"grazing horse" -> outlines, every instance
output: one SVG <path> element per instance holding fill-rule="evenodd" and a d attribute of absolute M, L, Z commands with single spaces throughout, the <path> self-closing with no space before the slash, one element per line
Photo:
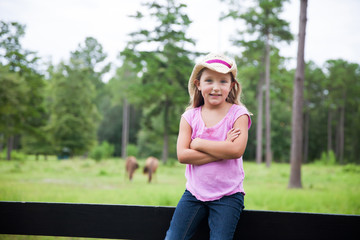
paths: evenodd
<path fill-rule="evenodd" d="M 158 167 L 159 161 L 157 158 L 153 157 L 148 157 L 146 160 L 144 170 L 144 174 L 148 174 L 148 182 L 150 183 L 152 179 L 152 176 L 156 171 Z"/>
<path fill-rule="evenodd" d="M 139 166 L 135 157 L 133 156 L 129 156 L 128 158 L 127 156 L 126 163 L 126 171 L 128 175 L 130 181 L 132 180 L 133 176 L 133 175 L 135 171 Z"/>

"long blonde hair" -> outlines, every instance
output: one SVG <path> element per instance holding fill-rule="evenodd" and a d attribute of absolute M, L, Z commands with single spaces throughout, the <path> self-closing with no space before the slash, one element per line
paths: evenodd
<path fill-rule="evenodd" d="M 204 99 L 202 95 L 200 89 L 199 91 L 196 85 L 194 80 L 189 89 L 190 100 L 189 104 L 186 109 L 186 110 L 199 107 L 200 106 L 204 105 Z M 228 96 L 225 101 L 233 104 L 242 105 L 240 97 L 241 97 L 242 89 L 240 84 L 235 78 L 231 72 L 230 71 L 231 78 L 231 82 L 235 84 L 234 85 L 230 91 Z M 201 81 L 200 80 L 202 74 L 206 68 L 202 68 L 198 73 L 196 76 L 195 80 Z"/>

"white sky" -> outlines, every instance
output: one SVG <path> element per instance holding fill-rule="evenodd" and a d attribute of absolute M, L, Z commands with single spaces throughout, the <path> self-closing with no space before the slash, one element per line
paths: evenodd
<path fill-rule="evenodd" d="M 83 43 L 86 37 L 91 36 L 97 39 L 102 45 L 109 57 L 109 61 L 115 62 L 117 54 L 124 49 L 126 42 L 130 39 L 127 34 L 137 30 L 146 23 L 140 23 L 127 17 L 140 9 L 141 0 L 124 1 L 116 0 L 0 0 L 0 19 L 4 21 L 16 21 L 27 26 L 25 36 L 22 42 L 24 48 L 35 51 L 46 60 L 51 59 L 55 64 L 61 60 L 69 60 L 70 52 L 75 50 L 79 43 Z M 341 58 L 351 62 L 360 63 L 360 0 L 309 0 L 308 7 L 308 14 L 305 60 L 312 60 L 321 67 L 326 60 Z M 237 48 L 230 45 L 229 38 L 236 33 L 236 29 L 242 26 L 238 23 L 230 20 L 223 22 L 218 21 L 221 10 L 227 10 L 226 6 L 218 0 L 182 0 L 188 5 L 187 12 L 193 22 L 187 36 L 197 40 L 196 50 L 206 52 L 240 52 Z M 291 32 L 297 37 L 300 0 L 291 0 L 285 7 L 283 18 L 291 23 Z M 281 54 L 296 60 L 297 41 L 293 41 L 292 45 L 281 44 Z M 293 60 L 290 67 L 296 67 Z"/>

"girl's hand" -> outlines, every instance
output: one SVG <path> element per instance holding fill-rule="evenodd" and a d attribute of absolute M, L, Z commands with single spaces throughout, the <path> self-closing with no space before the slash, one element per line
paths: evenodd
<path fill-rule="evenodd" d="M 231 128 L 227 134 L 227 138 L 226 141 L 228 141 L 233 142 L 241 133 L 240 129 L 238 128 L 234 129 L 236 128 L 232 128 L 232 130 Z"/>
<path fill-rule="evenodd" d="M 192 140 L 190 144 L 190 148 L 194 150 L 197 150 L 197 148 L 199 144 L 200 139 L 198 138 L 196 138 Z"/>

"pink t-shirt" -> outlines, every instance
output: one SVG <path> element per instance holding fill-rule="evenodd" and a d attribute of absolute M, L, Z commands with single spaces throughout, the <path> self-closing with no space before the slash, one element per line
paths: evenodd
<path fill-rule="evenodd" d="M 210 201 L 217 200 L 225 196 L 231 195 L 238 192 L 245 194 L 243 187 L 244 174 L 242 157 L 235 159 L 222 160 L 199 166 L 190 164 L 186 165 L 185 175 L 187 179 L 186 187 L 199 201 Z M 231 129 L 238 118 L 243 115 L 248 115 L 248 129 L 251 125 L 250 115 L 246 107 L 234 104 L 233 104 L 224 118 L 214 126 L 209 128 L 205 126 L 205 124 L 201 116 L 201 107 L 188 110 L 181 116 L 188 122 L 192 129 L 192 139 L 198 138 L 217 141 L 225 141 L 227 137 L 227 132 Z"/>

